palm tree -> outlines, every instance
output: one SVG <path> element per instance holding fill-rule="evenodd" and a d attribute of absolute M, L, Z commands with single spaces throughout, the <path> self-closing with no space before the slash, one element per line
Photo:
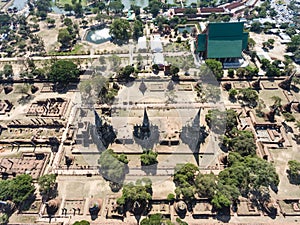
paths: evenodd
<path fill-rule="evenodd" d="M 300 120 L 296 121 L 295 125 L 298 130 L 300 131 L 300 121 L 298 121 Z"/>
<path fill-rule="evenodd" d="M 281 107 L 281 103 L 282 99 L 280 97 L 276 96 L 272 96 L 271 99 L 274 101 L 273 106 L 274 107 Z"/>

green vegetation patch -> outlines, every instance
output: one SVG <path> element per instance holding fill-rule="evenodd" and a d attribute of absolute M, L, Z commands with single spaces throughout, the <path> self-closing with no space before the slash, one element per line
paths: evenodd
<path fill-rule="evenodd" d="M 55 4 L 59 7 L 63 7 L 62 8 L 66 5 L 64 4 L 75 5 L 73 4 L 74 0 L 55 0 Z M 87 4 L 87 0 L 81 0 L 81 2 L 82 6 L 86 6 Z"/>

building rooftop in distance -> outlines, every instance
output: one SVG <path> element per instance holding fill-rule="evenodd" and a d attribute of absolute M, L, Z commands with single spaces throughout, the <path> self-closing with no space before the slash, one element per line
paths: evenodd
<path fill-rule="evenodd" d="M 144 37 L 139 37 L 138 40 L 138 48 L 139 50 L 146 49 L 147 49 L 147 47 L 146 36 L 142 36 Z"/>
<path fill-rule="evenodd" d="M 160 36 L 158 35 L 154 35 L 153 39 L 151 41 L 151 48 L 152 52 L 154 52 L 158 53 L 163 51 L 162 44 L 160 38 Z"/>

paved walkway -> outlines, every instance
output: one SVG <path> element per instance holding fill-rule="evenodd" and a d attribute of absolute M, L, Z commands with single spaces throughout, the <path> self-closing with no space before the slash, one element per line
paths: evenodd
<path fill-rule="evenodd" d="M 109 57 L 116 54 L 114 54 L 92 55 L 88 54 L 90 55 L 79 55 L 51 56 L 43 56 L 23 57 L 16 57 L 0 58 L 0 62 L 22 61 L 26 60 L 28 58 L 29 58 L 35 61 L 49 60 L 54 58 L 59 59 L 96 59 L 101 57 L 99 56 Z M 190 54 L 185 51 L 183 52 L 164 52 L 164 55 L 168 56 L 172 56 L 174 57 L 178 56 L 182 57 Z M 137 57 L 139 54 L 144 57 L 152 57 L 152 53 L 133 53 L 132 51 L 132 57 Z M 129 55 L 129 53 L 121 53 L 123 54 L 118 54 L 119 57 L 122 57 L 127 58 Z"/>

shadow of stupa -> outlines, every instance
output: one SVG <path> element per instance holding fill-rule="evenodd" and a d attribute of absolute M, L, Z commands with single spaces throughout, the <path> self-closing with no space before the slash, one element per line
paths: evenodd
<path fill-rule="evenodd" d="M 182 130 L 180 134 L 180 138 L 185 145 L 186 143 L 194 155 L 198 165 L 199 165 L 199 161 L 198 157 L 200 150 L 200 145 L 205 142 L 205 140 L 208 135 L 207 131 L 205 130 L 205 126 L 201 126 L 200 123 L 200 118 L 201 110 L 200 108 L 198 112 L 196 115 L 191 124 L 186 124 L 186 125 L 182 127 Z"/>
<path fill-rule="evenodd" d="M 136 124 L 134 127 L 133 133 L 134 141 L 144 149 L 153 149 L 153 148 L 159 141 L 159 131 L 158 126 L 154 125 L 151 124 L 147 113 L 146 108 L 144 110 L 144 114 L 143 121 L 141 125 Z"/>

